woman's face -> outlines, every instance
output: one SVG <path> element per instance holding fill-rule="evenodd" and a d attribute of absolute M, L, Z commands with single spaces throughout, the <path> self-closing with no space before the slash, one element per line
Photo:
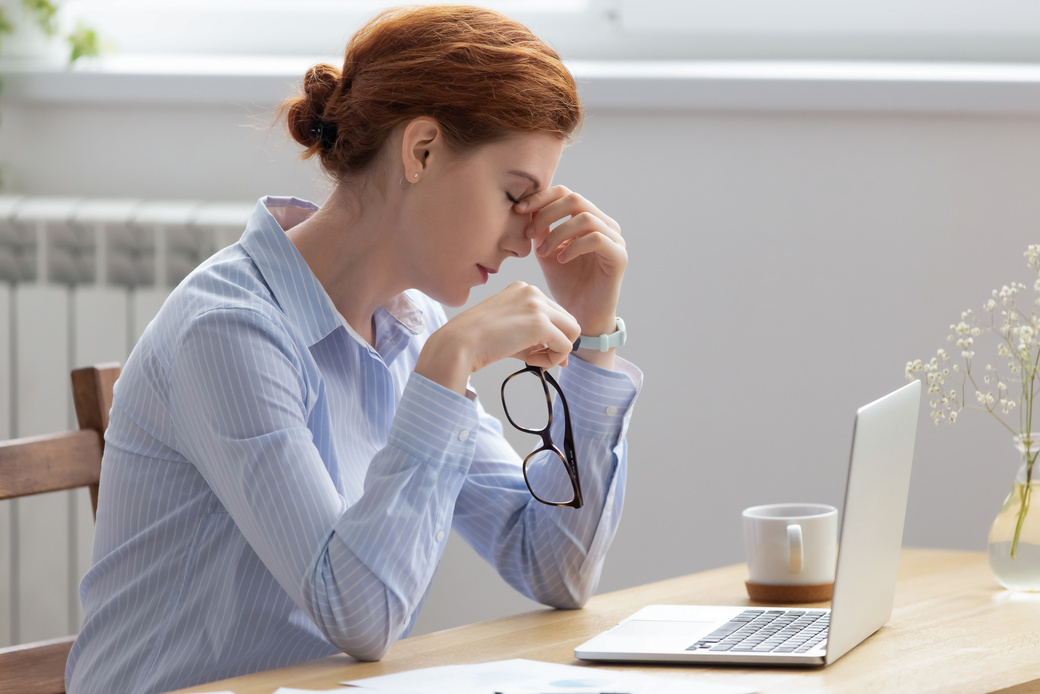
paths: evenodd
<path fill-rule="evenodd" d="M 409 236 L 414 252 L 408 253 L 413 274 L 418 280 L 414 286 L 442 303 L 455 307 L 465 303 L 472 287 L 485 283 L 507 258 L 526 256 L 531 250 L 531 242 L 523 233 L 532 215 L 515 213 L 514 204 L 528 195 L 549 186 L 559 162 L 563 146 L 562 138 L 550 133 L 522 133 L 459 155 L 434 142 L 421 177 L 404 195 L 408 209 Z"/>

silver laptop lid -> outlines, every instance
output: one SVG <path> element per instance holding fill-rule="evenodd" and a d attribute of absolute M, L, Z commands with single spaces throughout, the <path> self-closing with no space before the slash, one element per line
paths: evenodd
<path fill-rule="evenodd" d="M 826 657 L 827 665 L 836 660 L 884 625 L 891 616 L 909 488 L 921 393 L 921 382 L 916 380 L 896 391 L 858 409 L 855 421 L 832 604 L 832 610 Z"/>

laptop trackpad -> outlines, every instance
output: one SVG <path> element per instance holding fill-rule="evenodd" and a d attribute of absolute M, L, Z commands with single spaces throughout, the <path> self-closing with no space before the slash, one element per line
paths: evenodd
<path fill-rule="evenodd" d="M 695 622 L 691 621 L 667 621 L 634 619 L 621 624 L 606 635 L 614 647 L 620 646 L 625 650 L 644 652 L 660 652 L 683 651 L 704 635 L 710 632 L 718 623 L 714 621 Z"/>

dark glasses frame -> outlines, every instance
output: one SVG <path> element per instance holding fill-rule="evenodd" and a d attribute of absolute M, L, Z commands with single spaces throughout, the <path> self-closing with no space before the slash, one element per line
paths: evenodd
<path fill-rule="evenodd" d="M 501 396 L 504 410 L 509 423 L 515 428 L 523 432 L 539 436 L 542 442 L 541 446 L 528 454 L 523 463 L 524 478 L 530 492 L 537 501 L 550 506 L 569 506 L 577 509 L 582 507 L 583 502 L 568 404 L 563 392 L 555 378 L 541 367 L 525 364 L 525 367 L 507 377 L 502 383 Z M 545 397 L 548 410 L 547 425 L 542 429 L 530 429 L 515 422 L 509 413 L 506 397 L 506 387 L 510 380 L 529 373 L 536 375 L 540 380 Z M 567 502 L 545 500 L 535 492 L 528 477 L 528 465 L 535 456 L 544 451 L 549 451 L 559 457 L 566 470 L 572 486 L 573 498 Z M 549 390 L 550 384 L 555 390 L 563 407 L 564 421 L 564 430 L 563 453 L 556 447 L 551 439 L 550 432 L 553 421 L 553 405 Z"/>

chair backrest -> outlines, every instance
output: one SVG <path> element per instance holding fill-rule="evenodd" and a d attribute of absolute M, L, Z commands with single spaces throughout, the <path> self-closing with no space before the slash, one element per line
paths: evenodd
<path fill-rule="evenodd" d="M 106 364 L 73 370 L 72 375 L 73 398 L 80 430 L 0 441 L 0 500 L 83 487 L 89 488 L 95 517 L 104 443 L 114 384 L 120 372 L 118 364 Z M 0 694 L 64 694 L 64 668 L 75 636 L 69 636 L 28 644 L 0 648 Z"/>

